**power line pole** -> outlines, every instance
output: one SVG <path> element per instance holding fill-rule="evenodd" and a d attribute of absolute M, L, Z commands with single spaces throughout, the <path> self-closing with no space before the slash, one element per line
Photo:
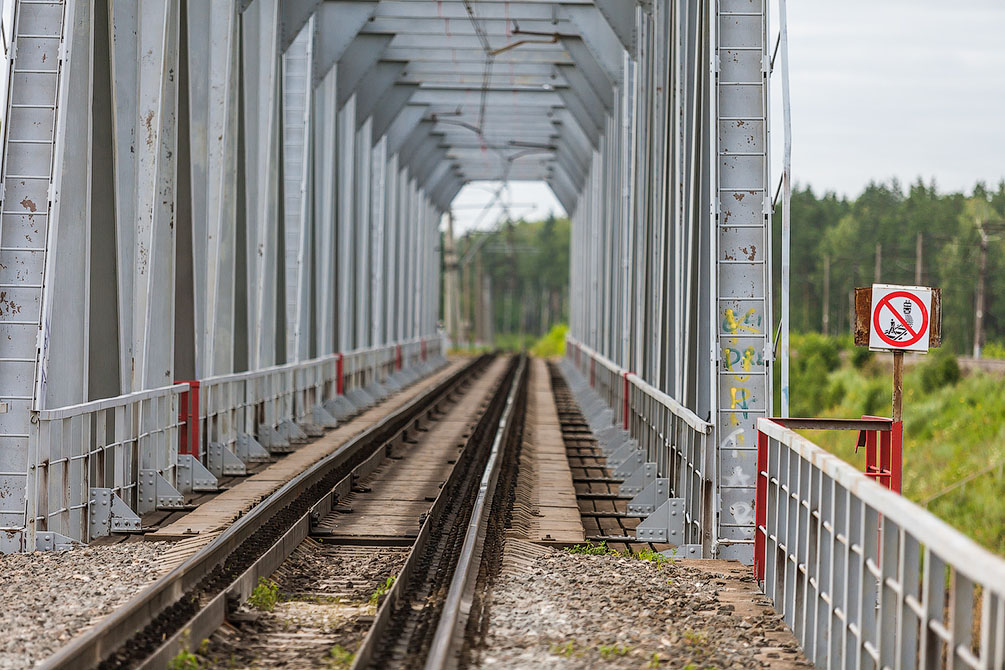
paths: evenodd
<path fill-rule="evenodd" d="M 874 279 L 874 283 L 880 283 L 882 260 L 882 242 L 876 242 L 875 258 Z"/>
<path fill-rule="evenodd" d="M 973 347 L 973 355 L 975 359 L 980 359 L 983 339 L 983 327 L 985 304 L 985 283 L 987 264 L 987 254 L 989 237 L 982 224 L 978 223 L 978 229 L 980 236 L 980 252 L 976 304 L 975 329 Z"/>
<path fill-rule="evenodd" d="M 455 347 L 461 343 L 460 319 L 459 275 L 453 225 L 454 221 L 452 211 L 447 216 L 447 228 L 444 243 L 444 268 L 445 272 L 444 285 L 444 303 L 446 327 L 451 341 Z"/>
<path fill-rule="evenodd" d="M 922 269 L 923 247 L 923 233 L 918 231 L 916 239 L 916 255 L 915 278 L 915 285 L 920 286 L 922 281 Z"/>
<path fill-rule="evenodd" d="M 822 330 L 825 335 L 829 335 L 829 313 L 830 291 L 830 258 L 828 253 L 824 257 L 824 278 L 823 301 Z"/>

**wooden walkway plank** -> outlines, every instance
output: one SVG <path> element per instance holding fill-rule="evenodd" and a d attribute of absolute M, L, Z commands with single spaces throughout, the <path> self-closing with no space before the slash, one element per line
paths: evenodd
<path fill-rule="evenodd" d="M 153 540 L 173 539 L 222 531 L 238 518 L 306 469 L 334 452 L 373 425 L 456 372 L 467 363 L 466 358 L 454 361 L 434 374 L 395 394 L 312 442 L 303 446 L 260 472 L 251 476 L 172 523 L 145 536 Z"/>

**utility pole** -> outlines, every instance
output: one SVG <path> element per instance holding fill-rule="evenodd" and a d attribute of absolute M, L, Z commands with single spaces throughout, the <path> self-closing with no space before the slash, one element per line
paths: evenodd
<path fill-rule="evenodd" d="M 976 310 L 973 355 L 974 359 L 980 359 L 983 340 L 983 327 L 985 304 L 985 282 L 987 266 L 987 254 L 989 237 L 983 225 L 978 222 L 978 229 L 980 236 L 980 251 L 976 300 Z"/>
<path fill-rule="evenodd" d="M 444 304 L 446 328 L 450 339 L 454 346 L 459 346 L 461 341 L 460 322 L 459 273 L 453 226 L 454 221 L 452 211 L 447 214 L 447 228 L 444 243 Z"/>
<path fill-rule="evenodd" d="M 830 259 L 829 254 L 825 254 L 824 259 L 824 277 L 823 300 L 822 328 L 824 335 L 829 335 L 829 313 L 830 291 Z"/>
<path fill-rule="evenodd" d="M 481 345 L 485 343 L 483 338 L 485 331 L 483 284 L 482 261 L 480 248 L 476 253 L 473 272 L 476 285 L 474 293 L 477 302 L 474 310 L 475 328 L 475 339 L 477 344 Z"/>
<path fill-rule="evenodd" d="M 875 256 L 874 283 L 880 283 L 882 263 L 882 243 L 877 241 L 876 245 Z"/>
<path fill-rule="evenodd" d="M 922 268 L 923 246 L 923 233 L 919 231 L 916 238 L 916 256 L 915 279 L 915 285 L 920 287 L 922 280 Z"/>

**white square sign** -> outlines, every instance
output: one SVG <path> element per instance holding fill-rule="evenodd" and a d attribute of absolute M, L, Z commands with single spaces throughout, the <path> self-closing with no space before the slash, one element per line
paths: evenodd
<path fill-rule="evenodd" d="M 921 287 L 874 284 L 872 288 L 872 304 L 871 311 L 869 348 L 873 350 L 928 352 L 931 323 L 931 288 Z"/>

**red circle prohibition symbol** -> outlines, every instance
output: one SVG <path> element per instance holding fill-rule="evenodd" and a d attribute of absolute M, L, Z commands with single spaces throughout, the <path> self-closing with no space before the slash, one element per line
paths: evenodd
<path fill-rule="evenodd" d="M 896 291 L 888 294 L 879 301 L 873 312 L 873 327 L 882 341 L 894 347 L 902 348 L 910 346 L 918 342 L 927 330 L 929 317 L 927 309 L 921 300 L 915 295 L 906 291 Z M 888 308 L 913 337 L 905 341 L 899 341 L 888 338 L 883 331 L 879 321 L 880 312 L 884 306 Z M 907 298 L 917 305 L 921 313 L 921 326 L 917 332 L 907 324 L 903 317 L 893 306 L 890 301 L 894 298 Z"/>

